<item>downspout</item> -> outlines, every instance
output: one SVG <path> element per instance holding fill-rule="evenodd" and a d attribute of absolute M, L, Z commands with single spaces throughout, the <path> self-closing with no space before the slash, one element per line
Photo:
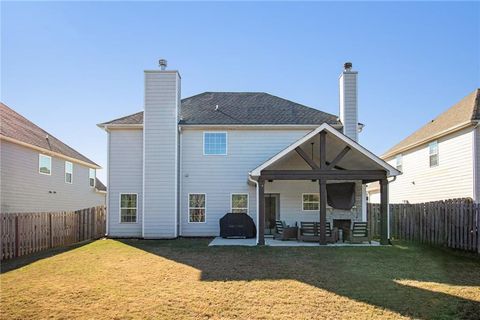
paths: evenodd
<path fill-rule="evenodd" d="M 259 239 L 259 198 L 259 188 L 258 181 L 255 180 L 251 178 L 251 173 L 249 173 L 248 178 L 248 180 L 254 183 L 255 183 L 256 187 L 256 226 L 257 230 L 256 235 L 256 243 L 258 243 Z"/>

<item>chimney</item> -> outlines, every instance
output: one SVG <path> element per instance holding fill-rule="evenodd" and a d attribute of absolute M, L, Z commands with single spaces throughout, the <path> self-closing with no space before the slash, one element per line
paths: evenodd
<path fill-rule="evenodd" d="M 143 73 L 145 77 L 144 112 L 143 145 L 144 149 L 143 192 L 143 224 L 142 233 L 144 238 L 172 238 L 177 236 L 178 208 L 177 196 L 178 174 L 178 118 L 180 106 L 180 88 L 181 80 L 178 70 L 167 70 L 167 61 L 162 58 L 159 62 L 160 70 L 147 70 Z"/>
<path fill-rule="evenodd" d="M 354 141 L 358 141 L 358 103 L 357 99 L 358 95 L 357 84 L 357 78 L 358 72 L 352 70 L 352 63 L 347 61 L 344 65 L 344 69 L 339 79 L 340 106 L 340 120 L 343 125 L 343 133 Z"/>

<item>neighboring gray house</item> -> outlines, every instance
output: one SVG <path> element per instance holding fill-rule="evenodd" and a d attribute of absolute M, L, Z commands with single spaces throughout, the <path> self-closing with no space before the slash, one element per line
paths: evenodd
<path fill-rule="evenodd" d="M 427 123 L 387 151 L 382 158 L 402 172 L 402 175 L 390 184 L 390 201 L 394 203 L 417 203 L 459 198 L 470 198 L 478 202 L 480 198 L 480 88 L 475 90 L 435 118 Z M 380 202 L 378 184 L 373 184 L 368 187 L 369 202 Z"/>
<path fill-rule="evenodd" d="M 292 224 L 302 221 L 329 221 L 333 224 L 366 220 L 365 187 L 366 182 L 381 180 L 387 189 L 386 178 L 400 174 L 397 170 L 361 146 L 356 142 L 359 129 L 357 117 L 357 72 L 351 70 L 351 64 L 346 64 L 340 78 L 340 117 L 317 110 L 270 94 L 258 92 L 207 92 L 181 99 L 181 79 L 178 71 L 162 70 L 145 71 L 145 111 L 99 124 L 108 133 L 108 213 L 107 234 L 112 237 L 170 238 L 181 236 L 217 236 L 219 232 L 219 219 L 228 212 L 244 212 L 250 215 L 256 223 L 258 244 L 263 244 L 264 233 L 270 233 L 276 218 Z M 353 198 L 353 205 L 344 210 L 327 205 L 326 189 L 330 184 L 349 181 L 354 191 L 345 196 Z"/>
<path fill-rule="evenodd" d="M 106 188 L 96 177 L 96 170 L 101 167 L 59 140 L 4 104 L 0 102 L 0 134 L 1 212 L 6 213 L 66 211 L 86 208 L 105 204 Z"/>

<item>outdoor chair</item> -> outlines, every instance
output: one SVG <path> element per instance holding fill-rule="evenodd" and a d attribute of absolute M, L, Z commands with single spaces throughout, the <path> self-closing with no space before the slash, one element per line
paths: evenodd
<path fill-rule="evenodd" d="M 367 242 L 371 243 L 371 241 L 368 230 L 368 226 L 367 222 L 353 222 L 353 227 L 350 234 L 351 242 L 354 243 L 362 243 L 365 241 L 369 241 Z"/>
<path fill-rule="evenodd" d="M 300 227 L 298 231 L 298 239 L 302 241 L 309 241 L 316 242 L 320 241 L 320 222 L 300 222 Z M 337 229 L 332 230 L 330 222 L 326 222 L 325 233 L 326 231 L 326 241 L 330 243 L 334 243 L 338 241 L 338 233 Z"/>
<path fill-rule="evenodd" d="M 283 240 L 296 239 L 297 235 L 297 227 L 291 227 L 285 224 L 285 222 L 280 220 L 276 220 L 275 225 L 275 230 L 273 235 L 274 239 L 281 240 Z"/>

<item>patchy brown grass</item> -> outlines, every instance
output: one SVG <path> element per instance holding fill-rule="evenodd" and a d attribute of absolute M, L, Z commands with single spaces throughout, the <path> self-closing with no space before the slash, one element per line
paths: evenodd
<path fill-rule="evenodd" d="M 406 318 L 429 319 L 477 319 L 480 312 L 480 261 L 478 257 L 442 250 L 402 244 L 390 247 L 374 248 L 337 248 L 207 247 L 208 239 L 183 239 L 174 241 L 100 240 L 65 252 L 55 251 L 2 264 L 3 272 L 0 276 L 1 292 L 1 319 L 53 318 L 58 319 L 275 319 L 399 319 Z"/>

